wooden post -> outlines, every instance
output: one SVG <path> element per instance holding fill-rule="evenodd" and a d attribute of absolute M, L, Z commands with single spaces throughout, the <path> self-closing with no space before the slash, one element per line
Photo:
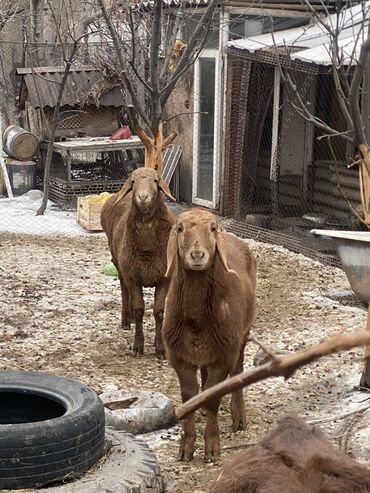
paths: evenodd
<path fill-rule="evenodd" d="M 70 183 L 72 179 L 72 168 L 71 170 L 72 157 L 69 151 L 67 151 L 66 159 L 68 160 L 66 161 L 67 167 L 67 179 L 68 183 Z"/>
<path fill-rule="evenodd" d="M 272 211 L 274 217 L 278 214 L 279 206 L 279 198 L 278 194 L 279 184 L 279 166 L 278 159 L 279 161 L 278 150 L 279 126 L 280 96 L 280 91 L 281 75 L 279 67 L 275 67 L 273 102 L 273 113 L 272 132 L 271 155 L 270 175 Z"/>
<path fill-rule="evenodd" d="M 4 159 L 5 155 L 3 147 L 3 119 L 4 121 L 1 111 L 0 112 L 0 165 L 1 171 L 5 185 L 7 193 L 9 198 L 13 198 L 13 194 L 7 170 Z"/>
<path fill-rule="evenodd" d="M 7 192 L 9 198 L 13 198 L 13 194 L 9 178 L 5 163 L 4 159 L 1 155 L 0 158 L 0 162 L 1 170 L 3 177 L 5 185 Z"/>
<path fill-rule="evenodd" d="M 364 365 L 364 369 L 361 377 L 360 386 L 361 387 L 365 388 L 370 389 L 370 346 L 365 346 L 365 352 L 364 359 L 365 357 Z M 367 316 L 366 332 L 370 333 L 370 300 L 369 302 Z"/>

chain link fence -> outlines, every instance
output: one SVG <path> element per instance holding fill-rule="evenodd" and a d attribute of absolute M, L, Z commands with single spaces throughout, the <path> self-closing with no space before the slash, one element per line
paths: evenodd
<path fill-rule="evenodd" d="M 66 60 L 71 57 L 73 44 L 4 42 L 0 43 L 0 103 L 3 131 L 10 125 L 18 125 L 36 135 L 40 142 L 39 152 L 30 162 L 17 161 L 16 155 L 6 157 L 6 164 L 14 195 L 14 199 L 8 198 L 3 172 L 0 181 L 0 209 L 1 213 L 0 230 L 34 234 L 83 234 L 85 229 L 76 224 L 77 197 L 106 192 L 112 193 L 119 190 L 131 171 L 140 166 L 144 159 L 143 145 L 139 142 L 126 148 L 110 149 L 109 136 L 120 127 L 127 123 L 125 97 L 113 68 L 109 72 L 107 62 L 112 56 L 112 47 L 107 43 L 80 43 L 75 51 L 71 71 L 64 89 L 61 108 L 56 128 L 54 153 L 52 157 L 50 183 L 50 204 L 43 218 L 34 219 L 41 203 L 47 146 L 54 117 L 54 110 Z M 77 144 L 85 139 L 82 147 Z M 72 149 L 70 144 L 78 147 Z"/>
<path fill-rule="evenodd" d="M 222 213 L 231 218 L 229 226 L 245 236 L 264 238 L 315 258 L 326 259 L 330 264 L 339 265 L 332 242 L 313 238 L 309 231 L 314 228 L 327 229 L 363 229 L 353 212 L 359 210 L 361 204 L 358 167 L 352 164 L 355 160 L 354 150 L 339 138 L 332 139 L 329 146 L 326 136 L 298 113 L 294 104 L 296 97 L 285 78 L 289 75 L 294 84 L 299 96 L 316 116 L 340 132 L 346 128 L 340 108 L 330 68 L 293 61 L 287 57 L 279 56 L 280 61 L 278 66 L 275 50 L 264 50 L 254 53 L 232 48 L 229 54 L 228 73 L 227 77 L 228 91 L 226 118 L 229 130 L 226 145 L 226 156 Z"/>
<path fill-rule="evenodd" d="M 259 238 L 286 246 L 295 251 L 339 265 L 331 244 L 312 237 L 309 232 L 312 228 L 335 229 L 360 227 L 353 213 L 360 205 L 358 167 L 349 165 L 353 160 L 353 150 L 340 139 L 334 139 L 331 149 L 321 133 L 297 114 L 291 103 L 295 97 L 281 77 L 277 80 L 276 56 L 267 50 L 255 54 L 231 48 L 228 59 L 226 115 L 227 129 L 221 214 L 227 217 L 229 227 L 240 235 Z M 124 153 L 118 152 L 70 153 L 69 169 L 61 153 L 55 153 L 52 163 L 51 198 L 54 203 L 45 214 L 48 230 L 59 233 L 59 228 L 49 213 L 57 211 L 69 217 L 71 232 L 76 233 L 76 204 L 77 196 L 117 191 L 129 172 L 142 161 L 142 148 Z M 32 67 L 36 69 L 61 66 L 70 47 L 45 43 L 31 43 L 24 47 L 21 43 L 0 43 L 1 79 L 0 105 L 9 109 L 11 122 L 17 121 L 43 139 L 47 138 L 47 123 L 52 121 L 52 108 L 45 106 L 41 116 L 41 108 L 33 108 L 22 89 L 23 78 L 16 75 L 16 67 Z M 329 70 L 281 56 L 281 68 L 294 80 L 300 95 L 317 116 L 340 130 L 345 126 L 336 95 L 333 79 Z M 125 115 L 113 109 L 91 105 L 91 112 L 70 107 L 63 108 L 56 139 L 61 141 L 67 136 L 78 136 L 87 124 L 99 130 L 113 124 L 115 128 L 125 123 Z M 2 229 L 16 230 L 14 216 L 22 225 L 21 232 L 34 233 L 34 219 L 25 219 L 25 212 L 13 205 L 23 200 L 30 215 L 34 216 L 41 198 L 31 193 L 32 197 L 15 198 L 12 206 L 8 200 L 0 200 Z M 102 66 L 109 55 L 107 42 L 79 46 L 72 66 L 81 72 L 88 66 Z M 35 188 L 41 190 L 43 178 L 42 160 L 46 158 L 43 144 L 37 164 Z M 46 79 L 56 79 L 56 73 L 46 72 L 41 76 Z M 108 78 L 108 87 L 116 87 L 117 80 Z M 179 187 L 179 176 L 177 172 L 172 187 Z M 98 97 L 103 87 L 96 84 Z"/>

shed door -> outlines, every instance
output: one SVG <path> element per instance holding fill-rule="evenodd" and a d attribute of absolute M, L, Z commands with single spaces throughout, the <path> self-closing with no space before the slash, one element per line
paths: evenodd
<path fill-rule="evenodd" d="M 196 61 L 194 76 L 195 80 L 194 89 L 194 110 L 195 114 L 194 118 L 193 167 L 193 202 L 200 205 L 213 208 L 217 207 L 217 184 L 218 154 L 217 149 L 218 141 L 217 137 L 218 119 L 216 112 L 216 96 L 218 93 L 218 53 L 214 50 L 204 50 L 203 55 Z"/>

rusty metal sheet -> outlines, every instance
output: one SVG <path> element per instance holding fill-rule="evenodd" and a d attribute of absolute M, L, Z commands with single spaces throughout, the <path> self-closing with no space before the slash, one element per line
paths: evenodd
<path fill-rule="evenodd" d="M 18 74 L 23 76 L 32 104 L 35 108 L 42 107 L 55 107 L 57 101 L 60 84 L 65 70 L 61 67 L 46 67 L 36 70 L 32 73 L 31 69 L 18 69 Z M 100 72 L 92 68 L 84 67 L 83 68 L 74 70 L 69 73 L 62 98 L 61 106 L 77 106 L 82 107 L 88 104 L 96 104 L 94 93 L 98 94 L 104 82 L 104 80 Z M 118 86 L 106 90 L 103 95 L 96 98 L 98 102 L 97 106 L 101 106 L 105 107 L 110 106 L 119 107 L 124 104 L 124 98 Z"/>

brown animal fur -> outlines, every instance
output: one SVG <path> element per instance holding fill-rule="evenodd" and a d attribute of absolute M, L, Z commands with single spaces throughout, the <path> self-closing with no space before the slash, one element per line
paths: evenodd
<path fill-rule="evenodd" d="M 167 185 L 162 178 L 159 178 L 156 171 L 146 168 L 139 168 L 131 174 L 120 191 L 108 199 L 101 212 L 101 221 L 103 229 L 107 235 L 113 262 L 117 269 L 121 286 L 122 302 L 122 329 L 130 329 L 131 318 L 134 316 L 136 327 L 133 349 L 135 354 L 143 354 L 144 346 L 144 336 L 142 328 L 144 305 L 142 287 L 155 287 L 154 314 L 156 324 L 155 349 L 158 357 L 162 357 L 164 353 L 161 332 L 165 299 L 168 287 L 168 281 L 165 277 L 166 267 L 166 249 L 171 228 L 175 221 L 175 216 L 167 207 L 160 193 L 160 190 L 173 200 Z"/>
<path fill-rule="evenodd" d="M 235 236 L 222 231 L 215 215 L 209 212 L 193 209 L 178 216 L 176 223 L 172 229 L 168 245 L 168 273 L 171 277 L 166 306 L 163 334 L 167 355 L 179 378 L 183 403 L 198 393 L 197 369 L 201 368 L 202 388 L 207 388 L 223 380 L 229 375 L 240 373 L 243 369 L 244 348 L 248 337 L 249 330 L 255 316 L 255 293 L 256 273 L 255 262 L 246 243 Z M 207 403 L 207 421 L 205 433 L 205 460 L 213 460 L 220 455 L 220 441 L 218 423 L 218 411 L 220 399 Z M 183 433 L 180 446 L 179 460 L 190 460 L 193 456 L 195 437 L 195 421 L 194 413 L 183 421 Z M 245 428 L 246 422 L 242 390 L 233 393 L 231 408 L 234 430 Z"/>
<path fill-rule="evenodd" d="M 310 428 L 303 420 L 295 416 L 286 416 L 279 421 L 277 425 L 272 431 L 259 445 L 237 453 L 231 461 L 223 467 L 221 474 L 211 488 L 209 493 L 370 493 L 370 470 L 331 445 L 318 430 Z"/>

